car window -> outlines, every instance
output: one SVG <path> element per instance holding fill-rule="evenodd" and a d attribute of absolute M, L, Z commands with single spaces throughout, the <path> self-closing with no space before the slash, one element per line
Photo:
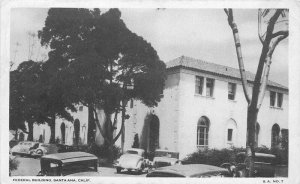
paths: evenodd
<path fill-rule="evenodd" d="M 155 157 L 162 157 L 175 158 L 179 158 L 179 153 L 175 152 L 171 152 L 161 151 L 156 151 L 155 153 Z"/>
<path fill-rule="evenodd" d="M 255 162 L 271 163 L 275 162 L 274 161 L 274 159 L 273 158 L 265 157 L 255 157 Z"/>
<path fill-rule="evenodd" d="M 138 152 L 137 151 L 129 150 L 125 152 L 128 154 L 138 154 Z"/>

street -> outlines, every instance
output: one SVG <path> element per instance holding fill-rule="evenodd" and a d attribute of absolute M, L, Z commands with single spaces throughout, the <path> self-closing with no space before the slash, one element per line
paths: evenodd
<path fill-rule="evenodd" d="M 37 159 L 26 157 L 21 157 L 17 156 L 16 158 L 19 162 L 18 170 L 12 171 L 12 176 L 36 176 L 40 170 L 40 159 L 37 158 Z M 119 174 L 117 173 L 115 168 L 102 167 L 98 167 L 98 170 L 100 174 L 99 176 L 127 177 L 145 177 L 146 173 L 140 174 L 135 173 L 133 172 L 129 172 L 125 170 L 123 171 Z"/>

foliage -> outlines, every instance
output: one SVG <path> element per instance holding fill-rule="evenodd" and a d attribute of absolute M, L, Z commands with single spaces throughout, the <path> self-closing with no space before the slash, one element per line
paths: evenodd
<path fill-rule="evenodd" d="M 145 104 L 149 106 L 155 106 L 160 100 L 164 84 L 165 76 L 165 65 L 159 58 L 153 47 L 141 37 L 130 31 L 121 18 L 121 12 L 117 9 L 111 9 L 102 14 L 99 9 L 76 9 L 52 8 L 48 12 L 44 27 L 39 33 L 39 37 L 42 45 L 50 46 L 51 50 L 49 54 L 49 64 L 54 70 L 51 74 L 58 72 L 61 76 L 64 85 L 62 89 L 69 95 L 63 97 L 67 102 L 76 103 L 81 103 L 93 109 L 97 107 L 104 110 L 106 119 L 104 130 L 100 132 L 105 139 L 106 143 L 112 145 L 118 138 L 112 136 L 115 130 L 116 117 L 112 123 L 111 118 L 112 114 L 116 114 L 126 107 L 128 100 L 132 98 L 140 100 Z M 93 116 L 97 116 L 95 109 Z M 132 85 L 133 89 L 127 87 Z M 98 128 L 102 129 L 98 123 Z"/>
<path fill-rule="evenodd" d="M 239 148 L 233 147 L 229 149 L 220 149 L 222 150 L 216 149 L 209 149 L 203 150 L 199 149 L 198 151 L 193 153 L 189 155 L 184 159 L 183 158 L 183 163 L 186 164 L 192 163 L 194 164 L 198 163 L 199 164 L 205 164 L 219 166 L 223 163 L 230 163 L 235 161 L 235 157 L 237 153 L 241 152 L 245 152 L 247 150 L 244 148 Z M 281 164 L 288 165 L 288 155 L 286 151 L 285 153 L 285 150 L 277 148 L 275 149 L 270 149 L 264 146 L 255 149 L 255 152 L 260 153 L 274 154 L 276 157 L 276 164 Z"/>
<path fill-rule="evenodd" d="M 11 171 L 16 170 L 18 168 L 19 162 L 19 161 L 10 157 L 9 158 L 9 175 L 11 175 Z"/>
<path fill-rule="evenodd" d="M 87 152 L 91 153 L 95 155 L 99 158 L 106 160 L 109 162 L 111 162 L 110 164 L 115 160 L 121 156 L 121 149 L 119 147 L 115 146 L 113 146 L 111 152 L 108 147 L 109 146 L 104 145 L 100 146 L 95 145 L 97 144 L 92 144 L 87 151 Z"/>

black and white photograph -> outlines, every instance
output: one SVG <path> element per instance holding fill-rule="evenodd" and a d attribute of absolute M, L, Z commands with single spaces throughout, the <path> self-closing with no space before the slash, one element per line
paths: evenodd
<path fill-rule="evenodd" d="M 151 6 L 147 7 L 113 6 L 65 6 L 17 7 L 9 8 L 10 17 L 6 24 L 8 37 L 1 36 L 2 51 L 8 51 L 6 61 L 1 56 L 1 82 L 6 81 L 1 97 L 5 96 L 6 108 L 1 107 L 1 114 L 5 114 L 6 119 L 1 119 L 3 126 L 1 131 L 6 132 L 5 141 L 1 140 L 1 165 L 5 164 L 7 178 L 12 182 L 86 182 L 91 183 L 91 179 L 108 178 L 140 179 L 169 178 L 181 177 L 186 178 L 197 178 L 203 182 L 205 178 L 255 178 L 258 183 L 290 183 L 292 169 L 291 150 L 294 145 L 299 145 L 299 132 L 295 134 L 295 121 L 299 121 L 294 105 L 297 86 L 291 84 L 299 83 L 299 76 L 292 70 L 294 61 L 290 55 L 296 50 L 291 31 L 296 26 L 291 24 L 291 17 L 296 19 L 291 6 L 269 7 L 264 6 L 251 8 L 234 6 L 214 7 L 185 7 Z M 5 47 L 3 42 L 10 44 Z M 2 95 L 6 90 L 8 95 Z"/>

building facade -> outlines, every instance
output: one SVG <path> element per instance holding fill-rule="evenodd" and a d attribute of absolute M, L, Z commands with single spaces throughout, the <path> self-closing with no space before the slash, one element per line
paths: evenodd
<path fill-rule="evenodd" d="M 130 101 L 125 112 L 131 116 L 126 120 L 124 134 L 115 144 L 121 147 L 125 150 L 133 146 L 135 135 L 139 140 L 139 147 L 144 149 L 148 152 L 152 152 L 156 149 L 167 149 L 173 151 L 178 151 L 180 158 L 184 158 L 189 154 L 199 149 L 212 148 L 246 147 L 247 105 L 241 83 L 239 70 L 229 67 L 206 62 L 188 57 L 182 56 L 167 63 L 167 77 L 163 93 L 163 97 L 157 107 L 151 108 L 146 106 L 139 101 Z M 256 140 L 257 146 L 265 146 L 270 147 L 278 145 L 280 137 L 288 134 L 288 88 L 272 81 L 268 81 L 267 88 L 262 105 L 259 111 L 256 132 Z M 62 119 L 56 119 L 56 137 L 58 142 L 69 145 L 80 144 L 87 144 L 88 118 L 88 109 L 83 106 L 79 106 L 78 112 L 73 114 L 75 122 L 69 122 Z M 34 125 L 34 140 L 38 141 L 42 138 L 42 142 L 49 142 L 50 136 L 50 128 L 45 124 L 43 125 Z M 252 92 L 252 88 L 254 75 L 247 71 L 249 92 Z M 96 143 L 100 146 L 104 141 L 98 129 L 96 129 Z M 99 122 L 103 125 L 105 119 L 103 111 L 97 109 Z M 121 129 L 121 117 L 118 117 L 118 123 L 116 133 Z"/>
<path fill-rule="evenodd" d="M 139 138 L 140 147 L 148 151 L 153 151 L 158 148 L 180 152 L 180 159 L 199 149 L 209 148 L 246 147 L 247 109 L 247 104 L 242 88 L 239 70 L 229 67 L 206 62 L 183 56 L 167 63 L 167 78 L 163 96 L 157 107 L 153 108 L 149 108 L 137 101 L 132 102 L 128 107 L 127 113 L 131 116 L 125 124 L 125 136 L 124 149 L 130 148 L 133 145 L 134 137 L 137 134 Z M 256 140 L 257 146 L 265 146 L 270 147 L 278 145 L 281 136 L 288 133 L 288 88 L 272 81 L 268 81 L 267 88 L 263 102 L 259 112 L 256 131 Z M 249 83 L 249 92 L 252 92 L 252 88 L 254 75 L 247 71 L 247 76 Z"/>

